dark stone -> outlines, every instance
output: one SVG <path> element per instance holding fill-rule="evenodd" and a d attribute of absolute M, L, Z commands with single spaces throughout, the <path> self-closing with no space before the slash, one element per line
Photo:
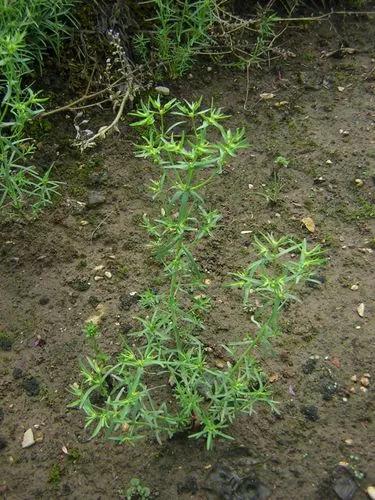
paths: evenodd
<path fill-rule="evenodd" d="M 0 451 L 4 450 L 7 446 L 7 442 L 5 438 L 1 436 L 0 437 Z"/>
<path fill-rule="evenodd" d="M 302 365 L 302 369 L 303 373 L 308 374 L 310 374 L 315 370 L 317 362 L 317 359 L 311 358 L 310 358 Z"/>
<path fill-rule="evenodd" d="M 21 384 L 27 395 L 32 396 L 36 396 L 39 394 L 40 390 L 40 384 L 38 380 L 34 377 L 27 377 Z"/>
<path fill-rule="evenodd" d="M 332 483 L 332 487 L 337 496 L 342 500 L 351 500 L 354 496 L 358 488 L 352 473 L 346 468 L 342 466 L 338 466 L 335 470 L 333 474 Z"/>
<path fill-rule="evenodd" d="M 86 291 L 90 288 L 90 284 L 88 280 L 86 279 L 77 278 L 73 280 L 68 284 L 75 290 L 81 292 Z"/>
<path fill-rule="evenodd" d="M 12 374 L 14 379 L 19 379 L 23 377 L 23 370 L 17 367 L 16 366 L 13 370 Z"/>
<path fill-rule="evenodd" d="M 7 335 L 3 334 L 0 333 L 0 350 L 5 351 L 10 351 L 12 347 L 12 341 Z"/>
<path fill-rule="evenodd" d="M 49 297 L 43 296 L 39 299 L 39 304 L 42 305 L 46 305 L 48 304 L 50 300 Z"/>
<path fill-rule="evenodd" d="M 313 405 L 309 405 L 311 406 L 304 406 L 301 410 L 307 420 L 314 422 L 318 420 L 319 418 L 318 412 L 318 408 L 315 406 Z"/>
<path fill-rule="evenodd" d="M 321 388 L 321 392 L 323 399 L 327 401 L 331 400 L 338 390 L 338 384 L 332 380 L 330 379 L 325 379 L 322 383 Z"/>

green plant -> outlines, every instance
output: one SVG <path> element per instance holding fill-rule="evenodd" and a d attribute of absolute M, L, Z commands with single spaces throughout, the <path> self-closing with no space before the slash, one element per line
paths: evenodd
<path fill-rule="evenodd" d="M 280 177 L 280 170 L 288 166 L 289 164 L 289 160 L 282 156 L 276 157 L 268 183 L 265 186 L 263 192 L 258 192 L 257 194 L 265 198 L 267 202 L 270 206 L 276 206 L 280 202 L 281 198 L 281 193 L 284 185 Z"/>
<path fill-rule="evenodd" d="M 362 197 L 359 197 L 357 207 L 353 210 L 345 210 L 347 219 L 349 220 L 353 220 L 370 219 L 375 218 L 375 204 L 366 200 Z"/>
<path fill-rule="evenodd" d="M 150 498 L 151 494 L 151 490 L 147 486 L 143 485 L 141 481 L 137 478 L 132 478 L 130 482 L 130 486 L 128 487 L 126 491 L 123 495 L 126 500 L 145 500 Z"/>
<path fill-rule="evenodd" d="M 134 47 L 136 52 L 143 63 L 151 64 L 158 69 L 156 74 L 165 73 L 173 78 L 177 78 L 188 71 L 195 59 L 199 50 L 210 44 L 210 29 L 213 23 L 214 0 L 182 0 L 177 2 L 173 0 L 151 0 L 154 6 L 155 13 L 152 19 L 154 30 L 151 34 L 140 33 L 135 36 Z M 162 67 L 164 71 L 160 71 Z"/>
<path fill-rule="evenodd" d="M 62 473 L 61 468 L 59 465 L 60 464 L 53 464 L 50 470 L 49 475 L 48 482 L 51 483 L 56 486 L 61 482 L 61 477 Z"/>
<path fill-rule="evenodd" d="M 62 39 L 67 33 L 66 23 L 69 18 L 69 13 L 76 0 L 59 0 L 52 2 L 48 0 L 2 0 L 0 20 L 0 96 L 2 97 L 0 105 L 0 207 L 7 205 L 19 210 L 27 200 L 31 202 L 32 210 L 36 211 L 51 202 L 51 198 L 57 191 L 58 184 L 50 180 L 50 168 L 42 175 L 28 163 L 35 149 L 31 140 L 25 137 L 25 130 L 30 120 L 42 112 L 45 100 L 25 82 L 25 78 L 31 73 L 35 64 L 41 68 L 43 55 L 48 47 L 52 47 L 57 54 Z"/>
<path fill-rule="evenodd" d="M 138 318 L 141 328 L 126 342 L 118 355 L 111 359 L 94 345 L 95 358 L 88 358 L 87 364 L 81 366 L 82 382 L 73 386 L 72 391 L 76 398 L 72 405 L 81 408 L 86 415 L 86 427 L 93 427 L 93 437 L 103 430 L 112 438 L 122 443 L 139 439 L 147 432 L 153 432 L 159 442 L 181 430 L 189 431 L 192 438 L 205 438 L 208 449 L 212 448 L 214 439 L 219 437 L 230 438 L 225 430 L 239 413 L 251 413 L 256 402 L 262 401 L 272 404 L 262 373 L 252 353 L 265 336 L 264 327 L 254 337 L 250 334 L 241 342 L 226 346 L 227 357 L 219 369 L 207 353 L 198 333 L 204 328 L 204 318 L 210 307 L 204 276 L 194 256 L 194 251 L 202 239 L 211 235 L 220 218 L 219 212 L 206 208 L 202 189 L 221 172 L 229 159 L 246 146 L 243 130 L 229 131 L 221 123 L 227 117 L 216 108 L 201 109 L 201 100 L 190 103 L 173 100 L 164 103 L 159 99 L 150 98 L 133 114 L 137 119 L 133 126 L 143 128 L 142 143 L 137 146 L 137 155 L 151 160 L 162 170 L 159 178 L 151 182 L 150 189 L 154 198 L 161 201 L 160 215 L 152 220 L 145 215 L 143 224 L 151 239 L 150 245 L 157 260 L 162 263 L 168 287 L 163 293 L 147 290 L 140 299 L 147 312 L 145 316 Z M 312 267 L 311 256 L 305 242 L 300 248 L 304 258 L 296 269 L 289 263 L 291 273 L 299 282 Z M 274 246 L 267 253 L 258 239 L 262 259 L 271 259 L 271 250 L 285 253 L 270 236 L 267 241 Z M 280 311 L 278 305 L 270 321 L 268 335 L 274 334 L 275 316 Z M 282 303 L 293 296 L 279 296 Z M 292 246 L 298 252 L 298 244 Z M 261 260 L 265 267 L 268 261 Z"/>

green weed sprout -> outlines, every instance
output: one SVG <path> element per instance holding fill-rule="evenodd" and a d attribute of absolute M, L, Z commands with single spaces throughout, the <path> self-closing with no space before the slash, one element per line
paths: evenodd
<path fill-rule="evenodd" d="M 141 481 L 137 478 L 131 478 L 130 485 L 125 492 L 124 497 L 127 500 L 146 500 L 150 498 L 151 494 L 151 490 L 147 486 L 143 485 Z"/>

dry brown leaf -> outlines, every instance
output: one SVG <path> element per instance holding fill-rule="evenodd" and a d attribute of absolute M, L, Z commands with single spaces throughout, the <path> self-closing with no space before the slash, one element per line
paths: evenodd
<path fill-rule="evenodd" d="M 314 233 L 316 228 L 314 220 L 310 217 L 305 217 L 301 219 L 301 221 L 307 229 L 309 232 Z"/>

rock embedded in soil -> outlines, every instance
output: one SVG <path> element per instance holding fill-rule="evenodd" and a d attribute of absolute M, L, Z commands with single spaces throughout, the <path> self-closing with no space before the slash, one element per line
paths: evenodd
<path fill-rule="evenodd" d="M 168 96 L 169 94 L 170 96 L 170 89 L 168 87 L 162 86 L 156 86 L 155 89 L 156 92 L 162 95 Z"/>
<path fill-rule="evenodd" d="M 33 432 L 31 428 L 30 428 L 26 431 L 25 431 L 22 442 L 22 448 L 26 448 L 30 447 L 35 444 L 35 441 Z"/>
<path fill-rule="evenodd" d="M 319 420 L 318 408 L 316 406 L 312 405 L 307 405 L 309 406 L 304 406 L 301 410 L 307 421 L 308 420 L 314 422 L 318 420 Z"/>
<path fill-rule="evenodd" d="M 327 379 L 322 382 L 321 390 L 322 398 L 326 401 L 332 400 L 333 396 L 337 393 L 338 389 L 338 384 L 335 382 L 329 379 L 327 381 Z"/>
<path fill-rule="evenodd" d="M 375 486 L 369 486 L 366 490 L 366 492 L 368 496 L 371 500 L 375 500 Z"/>
<path fill-rule="evenodd" d="M 79 292 L 83 292 L 88 290 L 90 287 L 90 283 L 87 279 L 81 278 L 77 278 L 69 282 L 70 287 Z"/>
<path fill-rule="evenodd" d="M 334 491 L 340 500 L 351 500 L 354 496 L 358 488 L 358 487 L 352 474 L 346 467 L 342 466 L 338 466 L 334 472 L 333 477 L 332 486 Z"/>
<path fill-rule="evenodd" d="M 94 208 L 101 205 L 105 203 L 106 199 L 106 198 L 101 192 L 97 191 L 89 191 L 86 206 L 88 208 Z"/>
<path fill-rule="evenodd" d="M 10 351 L 12 348 L 12 341 L 7 335 L 0 333 L 0 350 L 5 351 Z"/>
<path fill-rule="evenodd" d="M 34 377 L 27 377 L 21 384 L 27 395 L 31 397 L 36 396 L 39 394 L 40 390 L 40 384 L 38 380 Z"/>

